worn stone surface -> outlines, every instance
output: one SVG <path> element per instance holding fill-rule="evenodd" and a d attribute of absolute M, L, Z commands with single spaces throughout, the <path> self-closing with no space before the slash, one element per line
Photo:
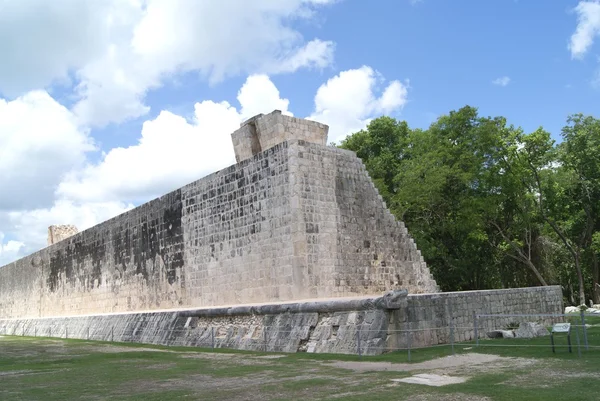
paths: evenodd
<path fill-rule="evenodd" d="M 238 130 L 231 134 L 237 163 L 248 159 L 278 144 L 286 141 L 295 139 L 317 144 L 322 145 L 326 145 L 329 126 L 317 122 L 284 115 L 278 109 L 271 113 L 266 115 L 259 114 L 243 122 Z"/>
<path fill-rule="evenodd" d="M 390 289 L 405 289 L 412 293 L 437 292 L 438 288 L 414 242 L 403 224 L 397 221 L 384 204 L 361 161 L 352 152 L 325 146 L 326 131 L 322 124 L 288 117 L 275 113 L 254 120 L 261 131 L 260 137 L 269 147 L 249 158 L 48 247 L 0 269 L 0 317 L 38 317 L 180 308 L 381 294 Z M 286 142 L 273 144 L 280 139 L 278 124 L 283 124 Z M 322 143 L 292 139 L 295 135 Z"/>
<path fill-rule="evenodd" d="M 514 331 L 510 330 L 494 330 L 492 331 L 487 333 L 487 336 L 492 339 L 497 338 L 512 338 L 516 337 Z"/>
<path fill-rule="evenodd" d="M 313 303 L 308 308 L 302 304 L 291 304 L 291 309 L 298 312 L 271 314 L 252 314 L 250 310 L 233 309 L 208 312 L 195 317 L 198 311 L 175 311 L 60 317 L 50 318 L 16 319 L 0 320 L 0 334 L 84 339 L 108 341 L 135 342 L 152 344 L 228 348 L 275 352 L 312 352 L 358 354 L 373 355 L 384 352 L 388 325 L 388 315 L 385 309 L 378 308 L 382 303 L 363 304 L 361 310 L 343 310 L 345 306 L 353 306 L 342 300 Z M 261 312 L 269 312 L 268 307 Z"/>
<path fill-rule="evenodd" d="M 399 329 L 412 330 L 411 341 L 412 346 L 423 346 L 449 343 L 453 329 L 454 341 L 467 341 L 475 339 L 475 322 L 474 315 L 480 315 L 477 319 L 477 335 L 481 338 L 487 337 L 487 333 L 500 328 L 507 327 L 512 324 L 534 320 L 549 326 L 564 319 L 562 317 L 542 316 L 537 315 L 562 315 L 562 292 L 560 286 L 535 287 L 493 290 L 454 292 L 430 294 L 408 294 L 406 310 L 390 311 L 394 316 L 392 320 Z M 406 347 L 406 334 L 401 331 L 401 338 L 389 337 L 389 342 L 400 348 Z"/>
<path fill-rule="evenodd" d="M 59 242 L 78 233 L 78 229 L 72 225 L 51 225 L 48 229 L 48 234 L 47 245 L 49 246 Z"/>
<path fill-rule="evenodd" d="M 514 332 L 514 337 L 519 338 L 531 338 L 543 336 L 548 336 L 551 334 L 544 325 L 534 322 L 521 322 L 518 328 Z"/>
<path fill-rule="evenodd" d="M 473 339 L 473 316 L 470 306 L 476 304 L 482 308 L 478 313 L 510 313 L 514 302 L 533 301 L 526 309 L 527 313 L 549 313 L 562 307 L 562 297 L 558 287 L 537 287 L 506 290 L 443 293 L 436 296 L 408 295 L 401 291 L 379 297 L 369 297 L 361 299 L 343 299 L 256 306 L 252 305 L 173 311 L 23 319 L 0 319 L 0 334 L 78 338 L 95 340 L 136 342 L 156 344 L 230 348 L 263 351 L 333 353 L 373 355 L 396 350 L 442 344 L 450 342 L 450 325 L 454 324 L 456 342 Z M 410 312 L 416 305 L 437 314 L 433 320 L 427 320 L 427 315 Z M 398 301 L 391 305 L 382 302 L 385 297 L 393 297 Z M 487 332 L 480 320 L 479 336 L 484 337 Z M 543 300 L 547 302 L 545 311 L 538 309 Z M 440 303 L 446 308 L 439 310 Z M 471 331 L 465 334 L 465 327 Z"/>

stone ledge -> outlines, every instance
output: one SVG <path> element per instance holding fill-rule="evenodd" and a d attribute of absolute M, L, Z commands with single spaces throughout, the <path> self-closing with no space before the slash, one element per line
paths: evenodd
<path fill-rule="evenodd" d="M 286 304 L 276 304 L 256 305 L 238 306 L 180 311 L 176 314 L 181 317 L 209 317 L 230 316 L 253 315 L 273 315 L 289 313 L 329 313 L 347 311 L 357 311 L 377 309 L 386 310 L 393 310 L 400 309 L 405 302 L 408 294 L 408 290 L 392 290 L 381 296 L 371 298 L 349 299 L 332 299 L 320 301 L 290 303 Z"/>

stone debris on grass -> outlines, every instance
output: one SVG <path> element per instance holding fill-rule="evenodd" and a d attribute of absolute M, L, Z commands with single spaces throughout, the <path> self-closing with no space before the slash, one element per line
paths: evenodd
<path fill-rule="evenodd" d="M 414 384 L 418 384 L 438 387 L 453 384 L 457 384 L 466 382 L 467 378 L 463 377 L 443 375 L 431 374 L 418 374 L 413 376 L 399 379 L 392 379 L 393 382 L 400 382 Z"/>
<path fill-rule="evenodd" d="M 279 355 L 268 355 L 252 357 L 255 359 L 277 359 L 286 357 L 286 355 L 282 355 L 278 354 Z"/>
<path fill-rule="evenodd" d="M 587 314 L 600 314 L 600 305 L 596 304 L 591 307 L 587 307 L 587 305 L 584 309 L 584 313 Z M 567 314 L 576 313 L 580 313 L 582 307 L 580 306 L 567 306 L 565 309 L 564 313 Z"/>
<path fill-rule="evenodd" d="M 522 322 L 516 330 L 494 330 L 486 333 L 489 338 L 532 338 L 544 336 L 548 336 L 551 334 L 544 325 L 538 323 L 532 322 Z"/>
<path fill-rule="evenodd" d="M 532 322 L 524 322 L 519 325 L 519 328 L 515 332 L 515 338 L 531 338 L 545 336 L 549 336 L 550 334 L 546 327 L 538 323 Z"/>
<path fill-rule="evenodd" d="M 326 366 L 362 372 L 377 371 L 406 371 L 459 368 L 466 367 L 472 367 L 478 365 L 487 365 L 505 360 L 511 360 L 511 358 L 501 357 L 497 355 L 488 354 L 468 353 L 469 354 L 451 355 L 426 361 L 413 363 L 370 362 L 364 361 L 334 361 L 325 363 Z"/>
<path fill-rule="evenodd" d="M 488 332 L 487 335 L 490 338 L 513 338 L 516 336 L 515 335 L 514 331 L 510 330 L 493 330 L 495 331 Z"/>

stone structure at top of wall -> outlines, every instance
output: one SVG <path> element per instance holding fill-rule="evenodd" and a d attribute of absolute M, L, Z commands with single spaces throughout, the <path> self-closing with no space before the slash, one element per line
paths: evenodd
<path fill-rule="evenodd" d="M 361 160 L 351 151 L 325 146 L 327 127 L 318 123 L 291 118 L 276 112 L 253 118 L 256 136 L 244 137 L 239 131 L 232 136 L 240 162 L 189 184 L 98 225 L 78 233 L 33 254 L 0 268 L 0 318 L 21 317 L 60 316 L 177 308 L 187 308 L 375 295 L 389 290 L 404 289 L 413 294 L 438 292 L 438 287 L 406 227 L 393 216 L 378 193 Z M 257 140 L 254 150 L 240 140 Z"/>
<path fill-rule="evenodd" d="M 239 129 L 232 134 L 232 138 L 236 159 L 238 163 L 269 149 L 276 145 L 286 141 L 296 139 L 325 146 L 327 138 L 329 126 L 316 122 L 284 115 L 278 109 L 271 113 L 266 115 L 260 114 L 245 121 L 241 124 Z"/>
<path fill-rule="evenodd" d="M 49 246 L 57 243 L 78 233 L 80 231 L 73 225 L 51 225 L 48 229 L 48 234 L 47 245 Z"/>

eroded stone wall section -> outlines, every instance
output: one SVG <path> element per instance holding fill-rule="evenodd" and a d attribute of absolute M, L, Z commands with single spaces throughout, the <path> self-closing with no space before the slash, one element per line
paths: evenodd
<path fill-rule="evenodd" d="M 182 240 L 181 213 L 181 191 L 175 191 L 92 228 L 79 233 L 0 269 L 0 315 L 8 317 L 25 316 L 53 316 L 179 307 L 185 304 Z"/>
<path fill-rule="evenodd" d="M 184 243 L 189 280 L 188 285 L 189 296 L 199 305 L 220 305 L 293 299 L 291 266 L 292 262 L 290 193 L 289 186 L 288 143 L 281 143 L 217 174 L 212 180 L 200 180 L 184 188 L 182 192 L 183 201 Z"/>
<path fill-rule="evenodd" d="M 249 158 L 276 145 L 287 141 L 300 140 L 325 146 L 326 144 L 329 126 L 314 121 L 283 115 L 280 110 L 276 110 L 271 113 L 266 115 L 260 114 L 249 119 L 242 123 L 239 129 L 232 134 L 232 140 L 237 162 L 240 162 Z"/>
<path fill-rule="evenodd" d="M 472 291 L 409 295 L 405 314 L 398 319 L 402 321 L 400 327 L 413 331 L 412 342 L 413 346 L 426 346 L 450 343 L 450 325 L 454 326 L 455 341 L 467 341 L 475 339 L 475 328 L 474 315 L 501 315 L 499 316 L 486 316 L 477 318 L 478 334 L 479 338 L 485 338 L 487 332 L 498 329 L 506 329 L 510 324 L 524 322 L 537 322 L 548 325 L 562 321 L 563 306 L 562 291 L 560 286 L 535 287 L 493 290 Z"/>
<path fill-rule="evenodd" d="M 74 235 L 80 231 L 75 226 L 71 225 L 51 225 L 48 229 L 48 234 L 47 245 L 49 246 L 59 242 Z"/>
<path fill-rule="evenodd" d="M 403 223 L 397 221 L 386 206 L 371 180 L 363 163 L 351 152 L 332 147 L 326 147 L 303 141 L 293 141 L 290 145 L 290 164 L 292 188 L 293 220 L 292 233 L 295 250 L 294 263 L 294 272 L 311 297 L 336 296 L 349 296 L 381 293 L 394 288 L 408 289 L 409 293 L 427 293 L 440 291 L 425 262 Z"/>

